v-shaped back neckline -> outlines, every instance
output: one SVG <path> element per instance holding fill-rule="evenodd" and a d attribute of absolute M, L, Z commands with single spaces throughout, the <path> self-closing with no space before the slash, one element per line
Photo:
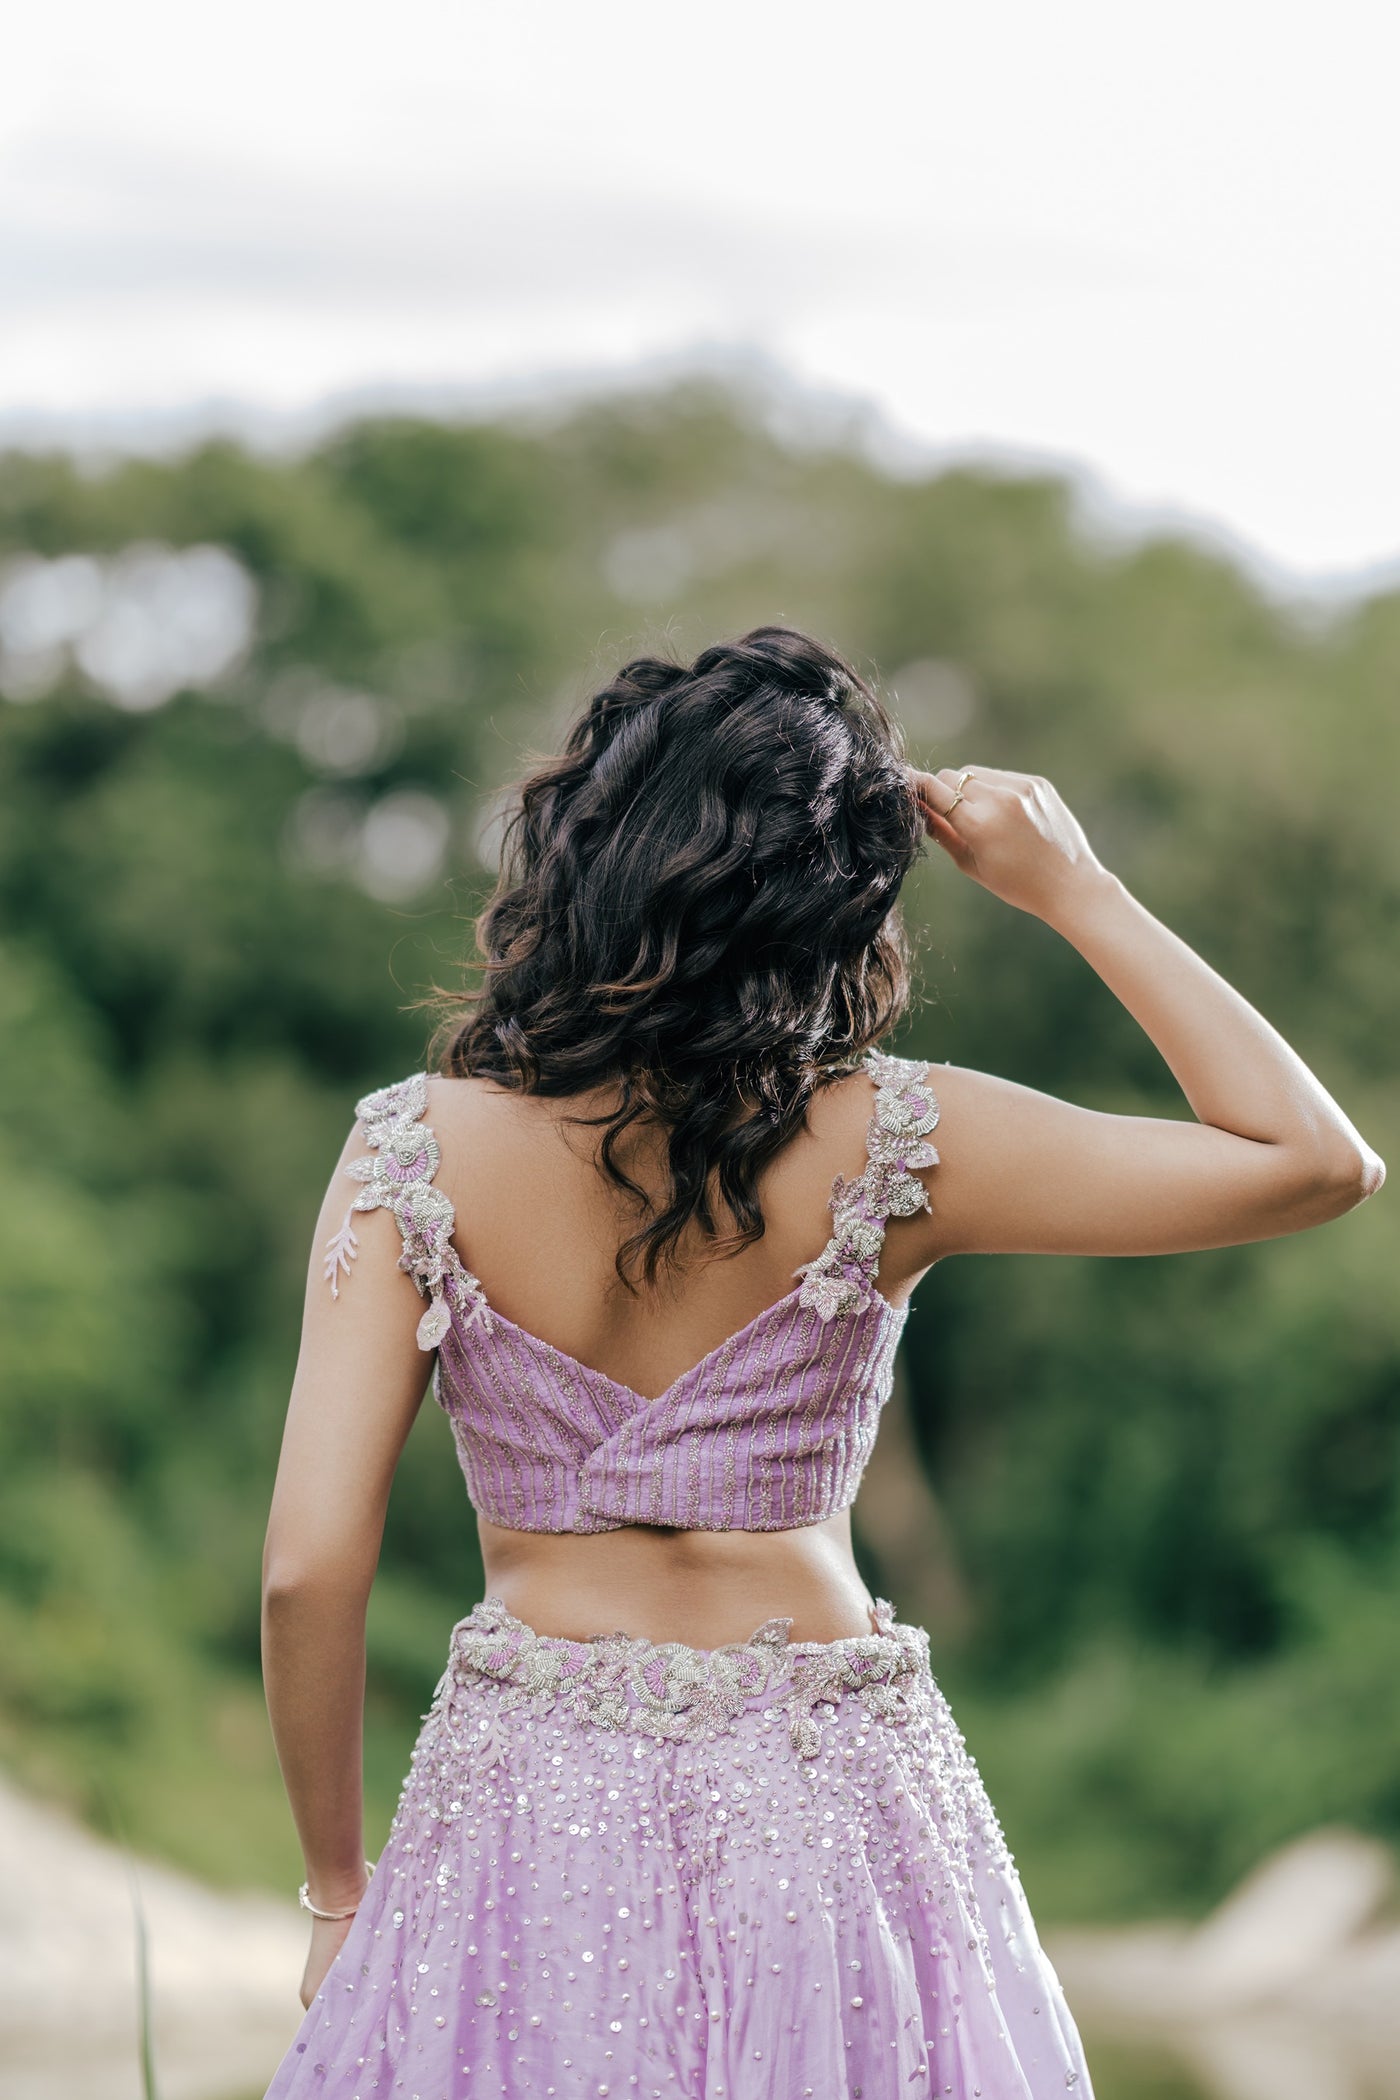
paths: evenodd
<path fill-rule="evenodd" d="M 423 1351 L 435 1351 L 453 1328 L 479 1324 L 488 1334 L 498 1319 L 531 1342 L 650 1409 L 670 1397 L 722 1353 L 794 1300 L 823 1322 L 864 1312 L 877 1302 L 896 1312 L 875 1286 L 887 1222 L 932 1207 L 915 1170 L 937 1163 L 938 1154 L 926 1137 L 939 1121 L 939 1109 L 928 1082 L 928 1065 L 870 1049 L 861 1061 L 876 1090 L 867 1129 L 865 1166 L 853 1179 L 837 1174 L 828 1204 L 836 1227 L 821 1253 L 794 1272 L 800 1282 L 719 1343 L 651 1400 L 496 1312 L 455 1246 L 456 1211 L 450 1197 L 433 1183 L 442 1155 L 435 1133 L 426 1123 L 428 1075 L 422 1071 L 361 1098 L 356 1107 L 372 1150 L 347 1162 L 344 1172 L 362 1186 L 325 1249 L 324 1272 L 334 1297 L 359 1250 L 352 1214 L 387 1207 L 395 1217 L 405 1246 L 399 1263 L 429 1303 L 415 1337 Z"/>
<path fill-rule="evenodd" d="M 803 1284 L 795 1283 L 782 1297 L 769 1303 L 673 1379 L 659 1394 L 649 1397 L 597 1366 L 591 1365 L 501 1312 L 478 1284 L 479 1304 L 487 1308 L 492 1326 L 506 1329 L 523 1341 L 566 1364 L 571 1371 L 597 1381 L 636 1403 L 636 1412 L 645 1412 L 664 1404 L 705 1371 L 727 1351 L 744 1343 L 767 1321 L 801 1299 Z M 898 1307 L 876 1289 L 864 1311 L 882 1309 L 883 1314 L 901 1323 L 907 1316 L 908 1306 Z"/>

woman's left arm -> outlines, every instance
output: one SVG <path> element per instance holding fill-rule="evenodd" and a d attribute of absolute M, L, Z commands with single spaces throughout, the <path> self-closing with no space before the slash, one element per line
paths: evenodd
<path fill-rule="evenodd" d="M 286 1422 L 264 1553 L 262 1627 L 264 1683 L 276 1749 L 306 1863 L 310 1901 L 320 1910 L 347 1910 L 359 1902 L 366 1882 L 362 1825 L 362 1745 L 366 1607 L 377 1564 L 392 1476 L 425 1390 L 429 1363 L 414 1335 L 422 1307 L 413 1283 L 397 1266 L 401 1246 L 393 1219 L 383 1211 L 355 1215 L 360 1251 L 334 1299 L 324 1271 L 324 1251 L 355 1188 L 341 1170 L 369 1145 L 358 1124 L 348 1140 L 320 1213 L 308 1277 L 301 1343 Z M 315 1923 L 301 2000 L 308 2004 L 350 1927 Z"/>

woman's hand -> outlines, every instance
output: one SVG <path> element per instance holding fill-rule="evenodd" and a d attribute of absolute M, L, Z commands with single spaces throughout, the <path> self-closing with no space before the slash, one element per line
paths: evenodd
<path fill-rule="evenodd" d="M 332 1922 L 312 1921 L 311 1942 L 300 1988 L 300 2000 L 304 2008 L 309 2007 L 353 1925 L 353 1917 Z"/>
<path fill-rule="evenodd" d="M 930 835 L 967 875 L 1007 903 L 1043 919 L 1054 921 L 1085 885 L 1105 873 L 1079 823 L 1053 786 L 1043 778 L 986 767 L 971 767 L 923 773 L 908 769 Z"/>
<path fill-rule="evenodd" d="M 1343 1214 L 1381 1186 L 1384 1167 L 1313 1073 L 1245 999 L 1144 908 L 1096 858 L 1077 822 L 1050 784 L 1034 776 L 977 767 L 909 776 L 930 833 L 962 870 L 1003 900 L 1044 920 L 1075 947 L 1154 1044 L 1178 1082 L 1196 1121 L 1095 1112 L 979 1072 L 939 1066 L 939 1163 L 929 1184 L 933 1207 L 891 1230 L 880 1272 L 899 1283 L 953 1252 L 1148 1255 L 1234 1245 L 1303 1229 Z"/>

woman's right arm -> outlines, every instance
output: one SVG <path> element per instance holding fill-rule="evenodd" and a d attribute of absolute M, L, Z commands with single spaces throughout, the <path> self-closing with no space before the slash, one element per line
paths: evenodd
<path fill-rule="evenodd" d="M 421 1305 L 412 1281 L 399 1267 L 400 1241 L 392 1218 L 383 1210 L 354 1216 L 360 1252 L 333 1297 L 324 1272 L 325 1249 L 356 1190 L 342 1169 L 369 1148 L 358 1123 L 348 1141 L 320 1212 L 308 1271 L 302 1336 L 267 1531 L 263 1575 L 262 1643 L 266 1697 L 280 1766 L 305 1859 L 310 1901 L 321 1910 L 347 1910 L 359 1901 L 365 1881 L 361 1790 L 366 1611 L 395 1467 L 423 1396 L 430 1365 L 414 1338 Z M 317 1922 L 301 1990 L 308 2004 L 350 1926 Z"/>
<path fill-rule="evenodd" d="M 1007 902 L 1040 918 L 1074 946 L 1148 1035 L 1173 1073 L 1196 1121 L 1103 1114 L 973 1070 L 937 1067 L 940 1166 L 929 1178 L 934 1214 L 913 1220 L 903 1239 L 903 1266 L 972 1251 L 1147 1255 L 1223 1246 L 1281 1235 L 1334 1219 L 1381 1186 L 1384 1167 L 1310 1069 L 1248 1002 L 1129 893 L 1096 859 L 1080 827 L 1048 782 L 1028 776 L 976 767 L 950 816 L 957 774 L 913 775 L 930 834 L 964 872 Z"/>

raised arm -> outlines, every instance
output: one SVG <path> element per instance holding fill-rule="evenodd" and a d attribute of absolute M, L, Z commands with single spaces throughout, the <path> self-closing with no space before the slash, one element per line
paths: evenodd
<path fill-rule="evenodd" d="M 324 1257 L 355 1190 L 343 1172 L 347 1160 L 367 1152 L 366 1135 L 356 1124 L 320 1211 L 308 1277 L 303 1327 L 266 1539 L 263 1582 L 263 1667 L 268 1707 L 281 1770 L 305 1857 L 310 1901 L 320 1910 L 346 1910 L 358 1902 L 366 1882 L 362 1828 L 362 1742 L 366 1606 L 377 1564 L 392 1474 L 423 1396 L 430 1362 L 414 1340 L 422 1304 L 410 1278 L 399 1269 L 400 1239 L 392 1217 L 383 1211 L 356 1216 L 359 1253 L 333 1299 Z M 315 1924 L 301 1999 L 309 2004 L 349 1925 Z"/>
<path fill-rule="evenodd" d="M 969 772 L 912 775 L 930 834 L 962 871 L 1008 903 L 1042 919 L 1076 948 L 1152 1040 L 1181 1086 L 1196 1122 L 1097 1113 L 979 1072 L 939 1066 L 935 1080 L 944 1115 L 936 1137 L 942 1162 L 929 1178 L 934 1210 L 904 1228 L 899 1258 L 910 1273 L 949 1253 L 980 1251 L 1142 1255 L 1224 1246 L 1285 1234 L 1333 1219 L 1381 1186 L 1385 1168 L 1314 1074 L 1246 1000 L 1136 900 L 1098 861 L 1078 823 L 1048 781 L 979 766 Z"/>

